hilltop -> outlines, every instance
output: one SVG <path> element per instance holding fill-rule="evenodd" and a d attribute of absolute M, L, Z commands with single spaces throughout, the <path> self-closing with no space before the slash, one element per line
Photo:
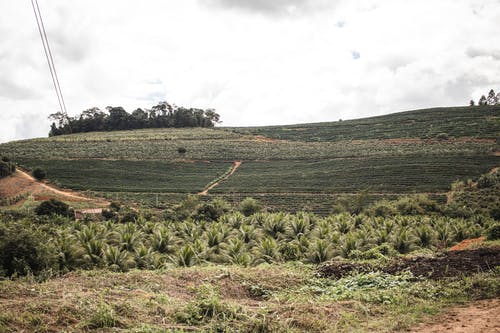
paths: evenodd
<path fill-rule="evenodd" d="M 271 208 L 295 211 L 303 209 L 327 214 L 337 196 L 367 191 L 375 198 L 393 198 L 402 194 L 425 193 L 443 201 L 451 183 L 458 180 L 476 179 L 500 164 L 498 138 L 500 131 L 500 106 L 494 106 L 441 108 L 411 111 L 369 118 L 334 122 L 280 126 L 233 128 L 144 129 L 128 131 L 92 132 L 12 142 L 0 145 L 0 154 L 8 156 L 28 170 L 38 166 L 46 170 L 50 182 L 59 186 L 114 200 L 128 200 L 145 205 L 163 207 L 180 200 L 188 194 L 202 193 L 210 188 L 205 198 L 220 197 L 230 201 L 237 201 L 249 196 L 257 198 Z M 234 162 L 238 162 L 238 170 L 233 170 Z"/>

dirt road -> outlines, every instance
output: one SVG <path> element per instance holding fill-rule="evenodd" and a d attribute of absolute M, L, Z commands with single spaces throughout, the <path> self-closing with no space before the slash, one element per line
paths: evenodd
<path fill-rule="evenodd" d="M 445 313 L 434 318 L 431 322 L 422 324 L 410 331 L 413 333 L 439 333 L 443 332 L 452 333 L 500 333 L 500 299 L 493 299 L 480 301 L 461 307 L 452 308 Z"/>
<path fill-rule="evenodd" d="M 208 187 L 203 191 L 197 194 L 202 195 L 207 195 L 210 190 L 217 186 L 223 181 L 227 179 L 232 175 L 233 175 L 238 168 L 239 168 L 242 163 L 241 161 L 235 161 L 230 172 L 228 174 L 218 181 L 214 183 Z"/>

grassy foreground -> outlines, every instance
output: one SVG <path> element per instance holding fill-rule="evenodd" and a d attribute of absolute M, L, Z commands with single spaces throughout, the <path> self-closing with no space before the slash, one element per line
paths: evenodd
<path fill-rule="evenodd" d="M 77 271 L 39 283 L 28 277 L 14 281 L 0 281 L 0 332 L 28 331 L 33 332 L 180 332 L 195 331 L 218 332 L 382 332 L 403 331 L 429 316 L 445 310 L 447 306 L 476 299 L 498 297 L 500 292 L 498 271 L 439 281 L 416 279 L 408 274 L 393 276 L 380 273 L 357 274 L 337 280 L 317 278 L 313 266 L 300 264 L 262 265 L 250 268 L 231 266 L 210 266 L 191 268 L 171 268 L 155 271 L 131 271 L 127 273 L 114 273 L 106 271 Z"/>

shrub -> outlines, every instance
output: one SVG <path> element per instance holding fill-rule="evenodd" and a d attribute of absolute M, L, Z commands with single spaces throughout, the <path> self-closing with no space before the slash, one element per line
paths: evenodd
<path fill-rule="evenodd" d="M 242 214 L 246 216 L 250 216 L 254 214 L 262 211 L 262 205 L 256 200 L 250 197 L 246 197 L 243 201 L 242 200 L 239 206 L 239 210 Z"/>
<path fill-rule="evenodd" d="M 483 175 L 478 179 L 477 186 L 480 189 L 493 187 L 500 183 L 500 177 L 498 172 L 494 172 L 496 173 L 486 174 Z"/>
<path fill-rule="evenodd" d="M 47 269 L 51 268 L 55 262 L 55 258 L 45 243 L 48 236 L 37 231 L 33 231 L 18 224 L 7 227 L 0 231 L 0 274 L 7 276 L 32 274 L 36 275 Z"/>
<path fill-rule="evenodd" d="M 178 147 L 180 148 L 177 148 L 177 152 L 182 155 L 186 153 L 187 152 L 186 148 L 182 147 Z"/>
<path fill-rule="evenodd" d="M 70 217 L 73 216 L 73 212 L 66 203 L 63 202 L 55 199 L 51 199 L 41 203 L 35 210 L 36 215 L 58 215 Z"/>
<path fill-rule="evenodd" d="M 32 172 L 33 177 L 39 181 L 40 181 L 46 178 L 46 173 L 42 168 L 36 167 Z"/>
<path fill-rule="evenodd" d="M 449 139 L 449 135 L 446 133 L 440 133 L 436 135 L 436 138 L 439 140 L 447 140 Z"/>
<path fill-rule="evenodd" d="M 231 208 L 229 204 L 225 201 L 221 199 L 215 199 L 210 202 L 201 204 L 197 209 L 194 218 L 197 220 L 215 221 L 219 219 L 223 215 L 229 212 Z"/>
<path fill-rule="evenodd" d="M 0 178 L 6 177 L 10 175 L 15 172 L 15 165 L 9 161 L 6 161 L 2 160 L 5 158 L 1 158 L 3 159 L 0 161 Z"/>
<path fill-rule="evenodd" d="M 487 231 L 487 239 L 490 240 L 496 240 L 500 239 L 500 224 L 497 223 L 490 227 Z"/>

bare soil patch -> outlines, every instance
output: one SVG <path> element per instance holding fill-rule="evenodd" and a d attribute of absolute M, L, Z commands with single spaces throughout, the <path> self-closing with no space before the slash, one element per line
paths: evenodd
<path fill-rule="evenodd" d="M 103 205 L 109 204 L 103 200 L 97 200 L 85 197 L 71 191 L 61 190 L 53 186 L 36 180 L 29 174 L 21 170 L 17 169 L 13 175 L 0 180 L 0 198 L 8 198 L 27 193 L 31 194 L 35 199 L 37 201 L 41 201 L 55 198 L 66 201 L 84 201 L 97 203 Z"/>
<path fill-rule="evenodd" d="M 500 332 L 500 320 L 497 315 L 500 314 L 500 300 L 498 299 L 480 301 L 466 306 L 453 308 L 442 315 L 433 318 L 431 322 L 422 324 L 410 331 L 414 333 L 438 333 L 442 332 L 459 333 L 496 333 Z"/>
<path fill-rule="evenodd" d="M 408 270 L 416 276 L 425 276 L 432 279 L 439 279 L 461 275 L 471 275 L 476 273 L 489 271 L 500 265 L 500 246 L 488 248 L 481 248 L 473 250 L 451 251 L 443 253 L 434 257 L 429 257 L 425 256 L 394 259 L 391 263 L 382 267 L 375 267 L 369 264 L 349 261 L 330 262 L 322 265 L 318 269 L 319 276 L 338 278 L 348 275 L 354 272 L 368 272 L 376 270 L 391 274 L 397 274 Z"/>

